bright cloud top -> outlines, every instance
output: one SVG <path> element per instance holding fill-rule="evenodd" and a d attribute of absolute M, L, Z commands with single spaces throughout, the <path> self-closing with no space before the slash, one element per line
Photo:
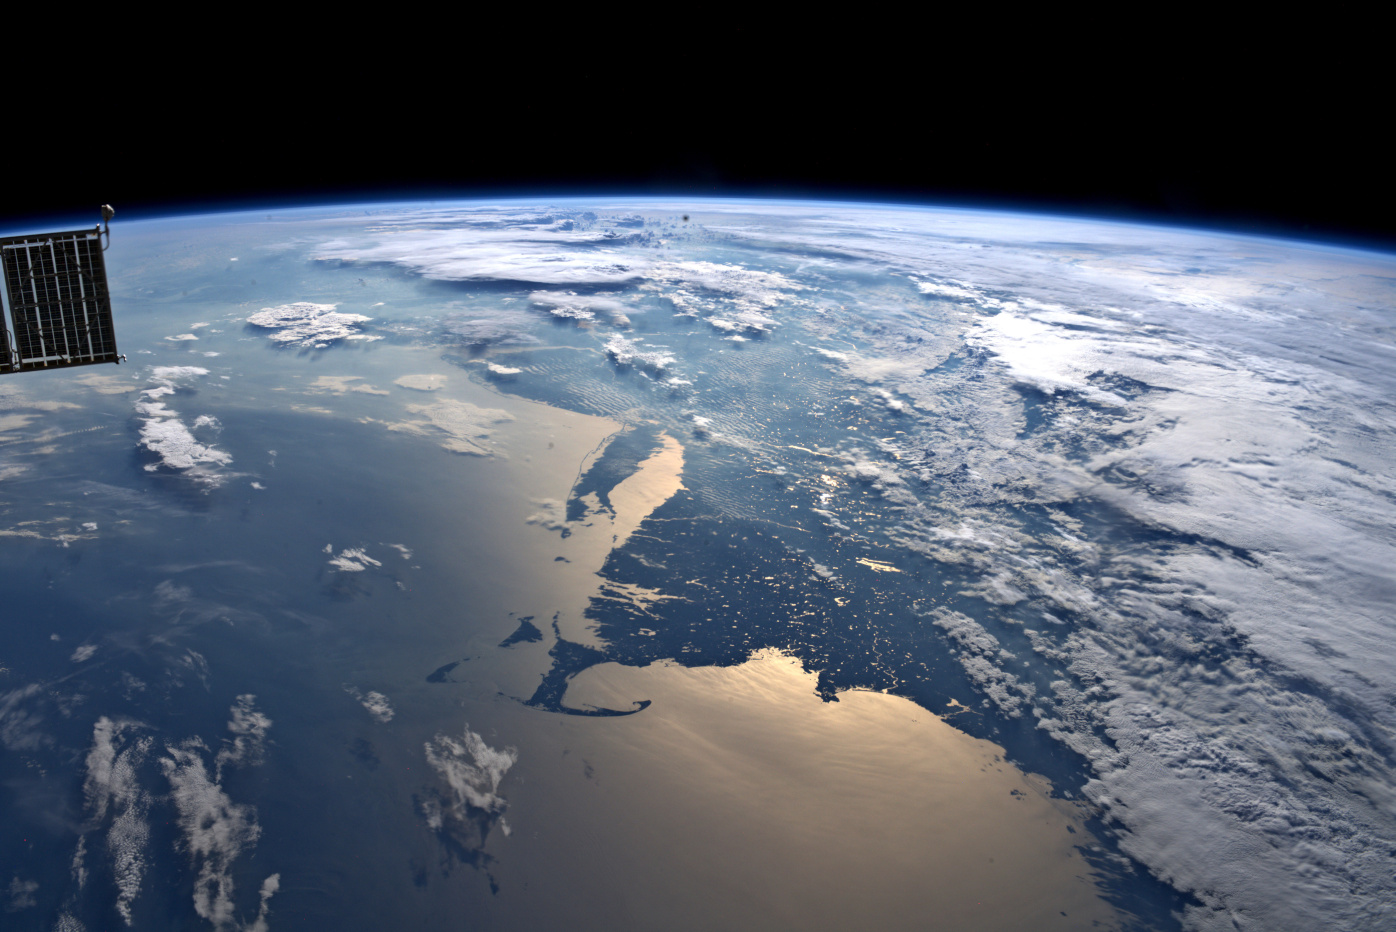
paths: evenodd
<path fill-rule="evenodd" d="M 320 349 L 340 340 L 377 341 L 381 336 L 363 334 L 359 325 L 372 319 L 366 315 L 335 312 L 336 304 L 296 303 L 264 308 L 247 318 L 248 324 L 272 330 L 269 339 L 280 345 Z"/>
<path fill-rule="evenodd" d="M 180 388 L 209 374 L 207 369 L 190 366 L 164 366 L 152 368 L 150 378 L 155 387 L 143 390 L 135 406 L 136 413 L 144 418 L 140 431 L 139 444 L 157 457 L 157 461 L 144 468 L 152 473 L 163 468 L 172 470 L 200 484 L 211 487 L 220 486 L 226 477 L 219 468 L 233 462 L 230 454 L 206 442 L 218 433 L 219 425 L 215 418 L 201 416 L 195 420 L 193 429 L 186 425 L 177 412 L 169 408 L 163 399 L 176 395 Z M 197 430 L 206 439 L 200 440 L 192 430 Z"/>
<path fill-rule="evenodd" d="M 514 748 L 495 749 L 488 746 L 480 735 L 471 731 L 467 724 L 461 739 L 441 734 L 424 744 L 426 760 L 444 784 L 444 790 L 435 790 L 421 804 L 422 813 L 431 830 L 448 834 L 464 847 L 477 849 L 482 847 L 492 827 L 499 825 L 507 836 L 509 829 L 502 816 L 508 805 L 498 790 L 502 779 L 519 757 Z"/>

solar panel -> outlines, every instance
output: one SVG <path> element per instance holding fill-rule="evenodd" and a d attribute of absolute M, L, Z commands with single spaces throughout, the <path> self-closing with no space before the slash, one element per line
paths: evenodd
<path fill-rule="evenodd" d="M 116 346 L 99 228 L 91 230 L 24 235 L 0 239 L 0 266 L 3 272 L 5 333 L 0 336 L 0 374 L 121 361 Z"/>

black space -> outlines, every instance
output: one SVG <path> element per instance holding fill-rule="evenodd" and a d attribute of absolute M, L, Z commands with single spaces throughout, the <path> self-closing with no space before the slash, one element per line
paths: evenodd
<path fill-rule="evenodd" d="M 633 194 L 809 197 L 1012 208 L 1217 228 L 1396 249 L 1396 201 L 1383 129 L 1390 116 L 1374 31 L 1357 23 L 1296 23 L 1290 33 L 1218 34 L 1213 24 L 1024 23 L 995 13 L 976 25 L 841 19 L 759 27 L 714 13 L 674 8 L 672 30 L 585 17 L 569 23 L 525 15 L 509 29 L 456 20 L 423 22 L 386 15 L 361 22 L 327 21 L 288 35 L 264 22 L 225 21 L 209 33 L 131 48 L 106 41 L 103 56 L 50 83 L 74 107 L 44 108 L 39 93 L 10 101 L 0 226 L 95 222 L 98 204 L 110 201 L 124 219 L 178 212 L 417 198 Z"/>

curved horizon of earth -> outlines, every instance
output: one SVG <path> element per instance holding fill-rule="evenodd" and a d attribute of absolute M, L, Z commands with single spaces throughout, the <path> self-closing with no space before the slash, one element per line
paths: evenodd
<path fill-rule="evenodd" d="M 32 373 L 0 381 L 0 593 L 11 621 L 0 654 L 0 873 L 6 929 L 530 928 L 566 921 L 617 928 L 917 928 L 1382 929 L 1396 906 L 1396 629 L 1395 256 L 1288 241 L 1014 213 L 835 203 L 654 197 L 345 206 L 118 223 L 107 259 L 123 366 Z"/>

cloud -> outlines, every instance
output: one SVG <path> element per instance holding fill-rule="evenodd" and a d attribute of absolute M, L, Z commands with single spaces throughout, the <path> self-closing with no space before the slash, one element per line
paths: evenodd
<path fill-rule="evenodd" d="M 24 707 L 32 700 L 41 698 L 44 694 L 42 687 L 36 682 L 0 695 L 0 744 L 12 751 L 37 749 L 51 740 L 38 728 L 44 719 L 41 715 Z"/>
<path fill-rule="evenodd" d="M 93 644 L 84 644 L 75 649 L 70 658 L 72 662 L 79 663 L 84 662 L 89 659 L 97 652 L 99 645 Z"/>
<path fill-rule="evenodd" d="M 408 404 L 405 409 L 410 413 L 419 415 L 418 419 L 385 423 L 388 429 L 437 439 L 443 448 L 452 452 L 480 456 L 496 455 L 497 451 L 485 443 L 491 436 L 496 425 L 513 421 L 515 417 L 505 410 L 482 408 L 468 402 L 452 399 L 442 399 L 427 405 Z"/>
<path fill-rule="evenodd" d="M 231 707 L 228 728 L 232 735 L 215 757 L 215 775 L 210 778 L 206 762 L 207 747 L 198 737 L 167 746 L 157 764 L 167 779 L 182 843 L 196 872 L 193 902 L 195 911 L 218 930 L 265 929 L 269 898 L 280 881 L 274 874 L 263 887 L 258 918 L 243 926 L 234 917 L 232 863 L 256 842 L 260 832 L 252 806 L 234 804 L 220 785 L 224 766 L 259 762 L 271 721 L 253 707 L 255 696 L 244 694 Z M 133 908 L 149 866 L 150 809 L 157 798 L 141 785 L 139 774 L 156 741 L 139 722 L 102 716 L 94 725 L 92 744 L 87 753 L 83 788 L 87 820 L 74 854 L 72 871 L 80 890 L 87 881 L 86 855 L 88 834 L 104 830 L 116 894 L 115 909 L 127 926 L 134 926 Z"/>
<path fill-rule="evenodd" d="M 638 339 L 628 339 L 617 335 L 610 338 L 603 347 L 605 354 L 621 367 L 633 366 L 642 370 L 656 374 L 663 374 L 678 359 L 663 348 L 641 343 Z"/>
<path fill-rule="evenodd" d="M 16 912 L 36 906 L 38 902 L 33 895 L 39 888 L 38 881 L 22 880 L 16 875 L 10 883 L 7 891 L 10 899 L 5 908 L 7 912 Z"/>
<path fill-rule="evenodd" d="M 777 325 L 777 321 L 753 309 L 747 308 L 721 318 L 717 317 L 711 317 L 706 320 L 714 329 L 724 332 L 737 334 L 741 332 L 762 333 L 768 332 Z"/>
<path fill-rule="evenodd" d="M 396 385 L 416 391 L 427 392 L 437 391 L 443 388 L 447 381 L 447 376 L 437 373 L 428 374 L 410 374 L 402 376 L 394 381 Z"/>
<path fill-rule="evenodd" d="M 534 505 L 537 510 L 525 519 L 526 524 L 541 526 L 549 530 L 566 531 L 565 507 L 562 501 L 552 499 L 534 500 Z"/>
<path fill-rule="evenodd" d="M 865 450 L 851 450 L 850 461 L 843 469 L 852 478 L 862 483 L 869 484 L 878 489 L 904 484 L 897 470 L 893 465 L 867 459 Z"/>
<path fill-rule="evenodd" d="M 657 282 L 683 285 L 678 303 L 692 297 L 691 292 L 696 289 L 720 296 L 734 302 L 739 314 L 750 313 L 760 318 L 762 310 L 775 307 L 789 300 L 789 293 L 804 290 L 806 286 L 778 272 L 753 269 L 738 265 L 698 261 L 682 261 L 658 264 L 647 270 L 646 277 Z"/>
<path fill-rule="evenodd" d="M 609 247 L 617 241 L 604 233 L 556 229 L 485 229 L 457 226 L 452 229 L 399 231 L 376 240 L 339 240 L 321 246 L 317 260 L 350 263 L 390 263 L 430 279 L 448 281 L 505 281 L 563 286 L 623 284 L 638 280 L 649 263 L 644 258 L 627 255 Z"/>
<path fill-rule="evenodd" d="M 244 932 L 267 932 L 268 928 L 267 918 L 269 914 L 269 905 L 271 897 L 279 890 L 280 882 L 280 873 L 274 873 L 265 879 L 259 892 L 260 909 L 257 916 L 253 922 L 244 927 Z"/>
<path fill-rule="evenodd" d="M 194 884 L 193 902 L 196 913 L 220 931 L 236 929 L 237 924 L 234 915 L 232 865 L 245 849 L 254 846 L 261 833 L 253 806 L 234 803 L 217 783 L 210 779 L 197 741 L 170 748 L 160 764 L 170 784 L 172 800 L 177 812 L 177 824 L 183 836 L 183 845 L 197 874 Z"/>
<path fill-rule="evenodd" d="M 390 702 L 384 694 L 374 691 L 363 694 L 355 687 L 350 686 L 345 688 L 348 693 L 361 703 L 375 720 L 385 724 L 392 720 L 395 714 Z"/>
<path fill-rule="evenodd" d="M 74 917 L 66 910 L 61 910 L 54 925 L 53 932 L 85 932 L 86 928 L 82 922 Z"/>
<path fill-rule="evenodd" d="M 438 834 L 454 853 L 478 865 L 482 857 L 482 849 L 491 830 L 497 825 L 508 831 L 502 817 L 508 805 L 499 792 L 499 785 L 505 774 L 517 761 L 517 752 L 514 748 L 493 749 L 467 725 L 460 739 L 441 734 L 424 745 L 426 758 L 445 786 L 434 788 L 419 801 L 420 810 L 429 827 Z"/>
<path fill-rule="evenodd" d="M 146 465 L 145 470 L 154 472 L 162 468 L 171 469 L 200 484 L 211 487 L 219 486 L 227 477 L 218 468 L 232 463 L 231 454 L 200 442 L 175 412 L 159 399 L 175 395 L 179 384 L 208 375 L 208 369 L 190 366 L 153 367 L 150 377 L 155 386 L 141 391 L 142 399 L 135 404 L 137 414 L 145 417 L 139 432 L 139 444 L 157 457 L 158 462 Z M 195 429 L 216 432 L 220 426 L 216 418 L 202 416 L 195 421 Z"/>
<path fill-rule="evenodd" d="M 615 298 L 603 295 L 587 294 L 580 295 L 570 291 L 535 291 L 528 298 L 533 304 L 546 308 L 553 317 L 564 319 L 593 320 L 598 314 L 616 326 L 630 326 L 629 314 L 636 310 Z"/>
<path fill-rule="evenodd" d="M 364 315 L 335 312 L 336 304 L 318 304 L 307 302 L 299 302 L 280 306 L 264 308 L 247 318 L 249 324 L 274 331 L 268 337 L 278 345 L 297 346 L 320 349 L 342 340 L 379 340 L 381 336 L 370 336 L 362 333 L 358 325 L 373 319 Z"/>
<path fill-rule="evenodd" d="M 441 327 L 447 340 L 471 346 L 510 345 L 536 345 L 541 341 L 529 331 L 537 325 L 533 317 L 521 311 L 496 310 L 483 315 L 449 314 L 441 320 Z"/>
<path fill-rule="evenodd" d="M 1016 659 L 1013 654 L 1003 649 L 998 640 L 981 625 L 964 614 L 939 607 L 930 614 L 931 621 L 945 632 L 949 641 L 958 647 L 961 665 L 974 683 L 994 705 L 1011 718 L 1020 718 L 1025 706 L 1037 692 L 1034 686 L 1022 683 L 1014 674 L 1003 669 L 1003 665 Z"/>
<path fill-rule="evenodd" d="M 232 866 L 239 856 L 255 845 L 261 833 L 254 806 L 233 803 L 221 786 L 221 774 L 224 764 L 259 763 L 271 720 L 253 708 L 254 695 L 240 695 L 231 709 L 230 731 L 234 736 L 217 754 L 215 778 L 210 779 L 204 757 L 206 746 L 196 738 L 167 748 L 159 763 L 169 783 L 184 848 L 197 872 L 192 901 L 197 914 L 220 932 L 240 929 L 234 911 Z M 262 883 L 259 914 L 249 928 L 265 929 L 269 898 L 279 887 L 279 874 L 272 874 Z"/>
<path fill-rule="evenodd" d="M 347 392 L 353 392 L 376 395 L 388 395 L 389 391 L 376 388 L 368 384 L 355 384 L 363 381 L 362 377 L 356 376 L 319 376 L 306 390 L 312 393 L 325 393 L 341 395 Z"/>
<path fill-rule="evenodd" d="M 505 774 L 517 762 L 518 754 L 514 748 L 496 749 L 490 748 L 479 735 L 470 730 L 467 723 L 461 740 L 441 734 L 424 744 L 426 759 L 448 785 L 455 810 L 459 813 L 468 807 L 494 813 L 504 812 L 508 804 L 498 793 L 499 784 Z"/>
<path fill-rule="evenodd" d="M 264 757 L 266 735 L 273 723 L 268 717 L 254 708 L 255 694 L 239 695 L 230 710 L 231 718 L 227 726 L 234 738 L 225 741 L 215 759 L 217 781 L 221 782 L 224 765 L 260 764 Z"/>
<path fill-rule="evenodd" d="M 376 720 L 382 723 L 386 723 L 392 719 L 395 713 L 387 697 L 375 691 L 371 691 L 363 697 L 362 702 L 364 706 Z"/>
<path fill-rule="evenodd" d="M 106 844 L 117 893 L 115 908 L 128 927 L 133 925 L 132 906 L 139 894 L 148 865 L 149 813 L 152 797 L 138 784 L 137 769 L 145 760 L 153 744 L 150 736 L 131 737 L 145 727 L 139 723 L 102 716 L 94 726 L 93 743 L 87 755 L 84 785 L 89 831 L 100 829 L 110 813 L 112 817 L 107 827 Z M 83 864 L 86 838 L 80 840 L 72 868 L 81 885 L 87 874 Z"/>
<path fill-rule="evenodd" d="M 164 337 L 164 340 L 178 342 L 191 341 L 195 341 L 199 339 L 197 336 L 191 333 L 185 333 L 187 334 L 182 334 Z"/>
<path fill-rule="evenodd" d="M 147 466 L 147 471 L 154 471 L 161 466 L 176 470 L 207 484 L 214 485 L 219 484 L 219 478 L 207 467 L 229 465 L 232 461 L 231 455 L 214 447 L 199 443 L 191 432 L 176 416 L 160 417 L 147 419 L 140 432 L 141 444 L 160 459 L 160 463 Z M 143 414 L 174 415 L 161 405 L 158 410 L 148 406 Z"/>
<path fill-rule="evenodd" d="M 376 566 L 382 566 L 381 562 L 367 555 L 366 551 L 360 548 L 346 548 L 337 556 L 332 556 L 328 563 L 337 569 L 344 572 L 363 572 L 369 565 Z M 333 552 L 331 547 L 327 552 Z"/>
<path fill-rule="evenodd" d="M 156 366 L 151 369 L 150 380 L 169 389 L 172 394 L 175 383 L 181 381 L 197 377 L 201 377 L 209 374 L 208 370 L 201 367 L 191 366 Z"/>

